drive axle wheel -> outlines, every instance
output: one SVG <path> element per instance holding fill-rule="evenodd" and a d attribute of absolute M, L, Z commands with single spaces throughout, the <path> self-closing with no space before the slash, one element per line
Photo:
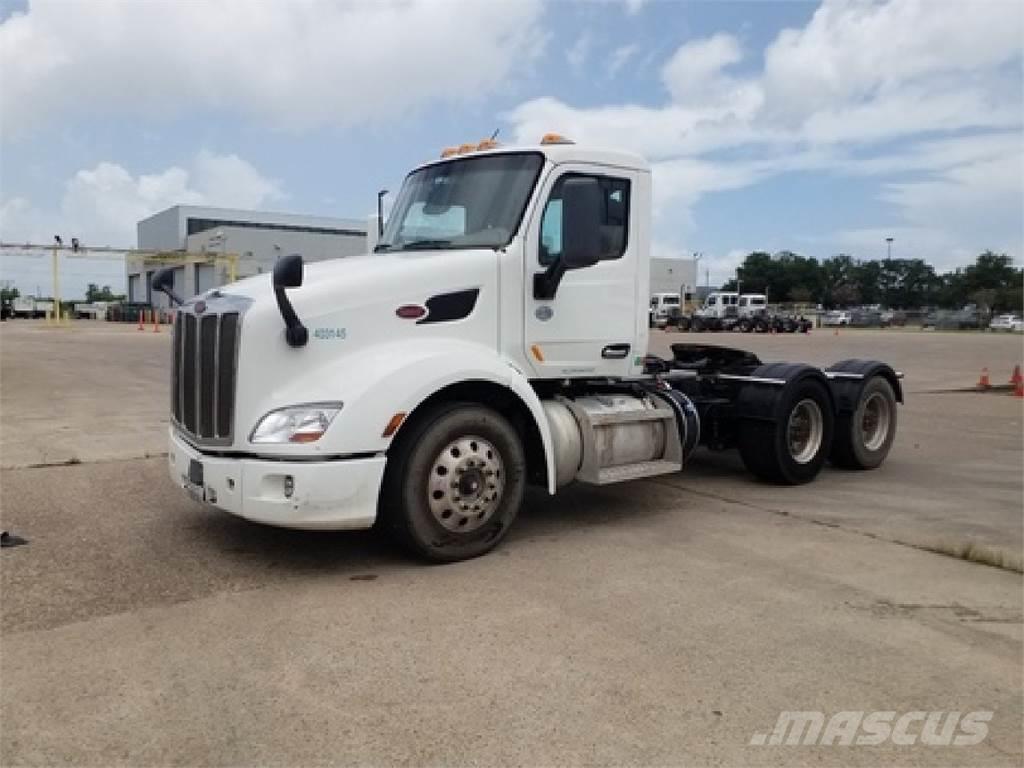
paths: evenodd
<path fill-rule="evenodd" d="M 809 482 L 819 473 L 830 451 L 834 424 L 831 402 L 824 384 L 817 380 L 809 378 L 786 384 L 772 420 L 746 419 L 739 426 L 739 450 L 744 463 L 748 470 L 761 479 L 780 484 L 794 485 Z"/>
<path fill-rule="evenodd" d="M 865 470 L 878 467 L 886 458 L 894 440 L 896 429 L 896 400 L 894 391 L 888 380 L 882 376 L 874 376 L 867 381 L 860 394 L 856 408 L 853 413 L 840 415 L 836 424 L 836 435 L 830 457 L 834 465 L 844 468 Z"/>
<path fill-rule="evenodd" d="M 492 549 L 504 536 L 518 513 L 525 487 L 525 459 L 519 435 L 503 416 L 488 408 L 470 403 L 448 403 L 416 417 L 408 433 L 401 432 L 389 453 L 381 501 L 381 514 L 400 542 L 420 556 L 439 562 L 449 562 L 476 557 Z"/>

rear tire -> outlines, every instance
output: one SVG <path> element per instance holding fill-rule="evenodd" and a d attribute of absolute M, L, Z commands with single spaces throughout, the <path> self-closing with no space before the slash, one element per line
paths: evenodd
<path fill-rule="evenodd" d="M 521 506 L 525 485 L 525 459 L 520 436 L 504 417 L 491 409 L 471 403 L 448 403 L 437 407 L 416 420 L 410 432 L 399 435 L 396 445 L 389 453 L 381 501 L 381 513 L 387 527 L 399 542 L 414 554 L 434 562 L 454 562 L 479 556 L 494 548 L 507 533 Z"/>
<path fill-rule="evenodd" d="M 896 396 L 888 380 L 882 376 L 874 376 L 864 384 L 854 412 L 839 416 L 836 421 L 836 431 L 830 458 L 835 466 L 848 469 L 865 470 L 877 468 L 883 463 L 889 452 L 895 437 L 897 420 Z"/>
<path fill-rule="evenodd" d="M 747 419 L 740 423 L 738 446 L 740 454 L 746 468 L 760 479 L 777 484 L 794 485 L 810 482 L 817 476 L 829 455 L 834 427 L 834 417 L 826 386 L 815 378 L 807 378 L 785 387 L 774 421 Z"/>

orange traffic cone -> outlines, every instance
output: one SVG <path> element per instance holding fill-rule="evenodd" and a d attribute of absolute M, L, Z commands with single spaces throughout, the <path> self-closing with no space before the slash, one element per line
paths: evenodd
<path fill-rule="evenodd" d="M 153 332 L 158 334 L 159 330 L 159 324 L 160 320 L 158 311 L 153 309 Z"/>
<path fill-rule="evenodd" d="M 145 310 L 139 309 L 139 320 L 137 330 L 142 331 L 144 330 Z"/>
<path fill-rule="evenodd" d="M 1015 365 L 1012 375 L 1009 382 L 1010 384 L 1015 386 L 1024 382 L 1024 376 L 1022 376 L 1021 369 L 1021 365 Z"/>
<path fill-rule="evenodd" d="M 1024 398 L 1024 380 L 1018 380 L 1015 385 L 1013 391 L 1013 396 L 1017 398 Z"/>
<path fill-rule="evenodd" d="M 978 390 L 979 389 L 987 389 L 991 387 L 989 376 L 989 372 L 987 367 L 983 367 L 980 378 L 976 386 Z"/>

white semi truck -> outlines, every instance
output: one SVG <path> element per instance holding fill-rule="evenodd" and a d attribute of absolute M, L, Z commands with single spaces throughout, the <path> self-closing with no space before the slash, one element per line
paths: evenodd
<path fill-rule="evenodd" d="M 673 344 L 673 359 L 647 357 L 651 190 L 651 169 L 641 158 L 623 152 L 594 150 L 549 134 L 536 146 L 506 149 L 487 142 L 451 150 L 408 174 L 375 253 L 306 265 L 298 254 L 282 257 L 272 272 L 207 292 L 181 305 L 174 320 L 169 465 L 171 479 L 197 500 L 260 523 L 303 529 L 360 529 L 381 523 L 418 555 L 439 562 L 479 556 L 502 540 L 517 516 L 528 482 L 554 494 L 573 481 L 599 485 L 679 472 L 699 444 L 714 449 L 738 448 L 747 468 L 766 481 L 793 484 L 813 480 L 827 459 L 843 467 L 870 469 L 884 461 L 894 438 L 901 384 L 892 367 L 877 361 L 848 360 L 826 369 L 795 363 L 764 364 L 748 351 L 704 345 Z M 169 270 L 155 275 L 153 286 L 174 298 Z"/>

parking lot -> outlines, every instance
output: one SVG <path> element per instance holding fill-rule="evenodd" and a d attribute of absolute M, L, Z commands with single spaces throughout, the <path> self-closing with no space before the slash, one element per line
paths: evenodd
<path fill-rule="evenodd" d="M 751 480 L 735 455 L 701 452 L 677 476 L 597 488 L 577 486 L 553 499 L 534 489 L 506 542 L 488 557 L 434 568 L 411 561 L 374 533 L 301 533 L 260 527 L 190 502 L 168 479 L 165 456 L 169 333 L 84 321 L 64 330 L 22 320 L 0 326 L 0 445 L 3 527 L 30 541 L 0 554 L 1 764 L 612 764 L 1019 765 L 1022 760 L 1022 596 L 1023 402 L 1006 392 L 970 393 L 984 366 L 1000 385 L 1023 356 L 1020 336 L 912 331 L 815 331 L 808 335 L 696 335 L 652 331 L 651 353 L 669 355 L 668 344 L 683 340 L 746 346 L 766 360 L 787 359 L 824 364 L 851 357 L 877 357 L 904 372 L 905 399 L 895 446 L 885 466 L 865 474 L 828 469 L 809 487 L 772 487 Z M 753 734 L 771 732 L 781 711 L 993 711 L 987 738 L 977 746 L 754 746 Z"/>

